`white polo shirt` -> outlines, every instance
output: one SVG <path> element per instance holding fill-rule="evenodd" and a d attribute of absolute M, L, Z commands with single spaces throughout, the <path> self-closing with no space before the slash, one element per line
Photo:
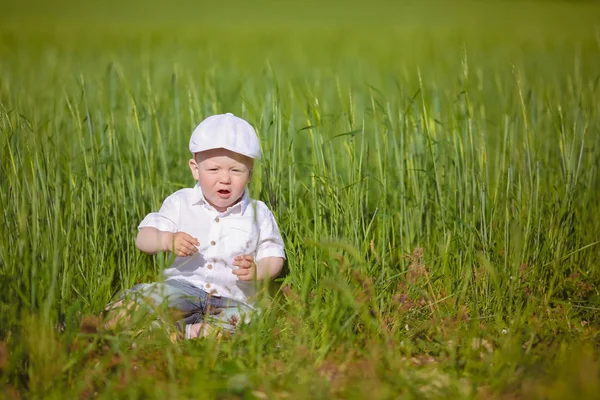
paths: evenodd
<path fill-rule="evenodd" d="M 272 213 L 264 203 L 250 198 L 246 189 L 241 200 L 223 212 L 216 211 L 206 200 L 199 185 L 194 187 L 180 190 L 167 197 L 158 212 L 148 214 L 137 228 L 153 227 L 159 230 L 174 233 L 181 231 L 188 233 L 199 241 L 198 252 L 194 256 L 177 257 L 171 266 L 164 271 L 165 278 L 185 280 L 214 295 L 231 298 L 246 303 L 252 303 L 256 290 L 255 282 L 240 280 L 231 270 L 239 268 L 232 265 L 235 256 L 247 254 L 253 255 L 256 262 L 266 257 L 285 257 L 283 241 Z"/>

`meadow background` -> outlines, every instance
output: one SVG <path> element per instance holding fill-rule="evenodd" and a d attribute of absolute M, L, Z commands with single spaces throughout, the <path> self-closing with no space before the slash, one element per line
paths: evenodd
<path fill-rule="evenodd" d="M 544 399 L 595 398 L 600 392 L 599 323 L 600 185 L 600 5 L 594 2 L 560 1 L 269 2 L 115 1 L 93 2 L 1 1 L 0 25 L 0 398 L 206 398 L 239 399 L 401 398 Z M 207 115 L 231 111 L 256 125 L 264 152 L 251 185 L 251 194 L 271 206 L 284 237 L 288 259 L 285 275 L 265 292 L 263 317 L 228 340 L 206 339 L 172 343 L 166 333 L 153 330 L 103 332 L 98 318 L 103 308 L 119 290 L 158 278 L 170 255 L 147 256 L 134 249 L 138 222 L 171 192 L 194 184 L 187 167 L 187 143 L 192 129 Z"/>

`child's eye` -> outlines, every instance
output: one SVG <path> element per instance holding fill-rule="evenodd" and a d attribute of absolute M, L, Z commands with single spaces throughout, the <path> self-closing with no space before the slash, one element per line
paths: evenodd
<path fill-rule="evenodd" d="M 217 168 L 209 168 L 209 171 L 217 171 Z"/>

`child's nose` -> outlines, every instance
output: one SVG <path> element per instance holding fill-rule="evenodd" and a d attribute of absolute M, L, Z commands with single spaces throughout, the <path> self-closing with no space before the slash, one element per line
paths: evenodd
<path fill-rule="evenodd" d="M 221 183 L 230 183 L 230 174 L 226 172 L 224 172 L 220 174 L 219 179 Z"/>

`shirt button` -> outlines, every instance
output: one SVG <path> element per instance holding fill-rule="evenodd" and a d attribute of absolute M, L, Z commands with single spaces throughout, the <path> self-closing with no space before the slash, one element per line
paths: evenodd
<path fill-rule="evenodd" d="M 217 244 L 216 243 L 215 241 L 211 241 L 211 245 L 213 246 Z"/>
<path fill-rule="evenodd" d="M 212 264 L 208 264 L 207 267 L 210 271 L 213 267 L 213 265 Z"/>
<path fill-rule="evenodd" d="M 217 217 L 215 219 L 216 224 L 217 223 L 221 220 Z"/>
<path fill-rule="evenodd" d="M 208 282 L 205 286 L 206 288 L 210 288 L 211 286 Z"/>

